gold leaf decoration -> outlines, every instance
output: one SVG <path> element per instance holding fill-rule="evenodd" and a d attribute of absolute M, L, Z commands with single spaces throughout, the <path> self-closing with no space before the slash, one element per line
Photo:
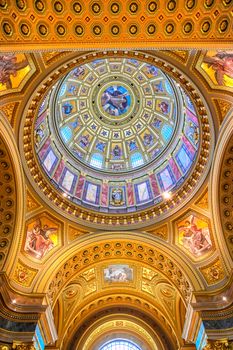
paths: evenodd
<path fill-rule="evenodd" d="M 74 240 L 80 236 L 84 234 L 89 233 L 88 231 L 78 228 L 75 228 L 71 226 L 69 226 L 68 233 L 68 238 L 70 241 Z"/>
<path fill-rule="evenodd" d="M 19 104 L 18 102 L 14 103 L 9 103 L 2 106 L 1 105 L 1 110 L 5 115 L 9 121 L 12 127 L 14 126 L 14 122 L 15 114 L 17 108 Z"/>
<path fill-rule="evenodd" d="M 16 283 L 21 285 L 25 287 L 30 287 L 35 276 L 36 276 L 37 272 L 37 270 L 29 267 L 19 260 L 18 262 L 15 270 L 13 279 Z"/>
<path fill-rule="evenodd" d="M 27 211 L 29 212 L 34 210 L 40 207 L 40 205 L 29 192 L 28 190 L 26 196 L 26 201 Z"/>
<path fill-rule="evenodd" d="M 163 226 L 156 228 L 145 231 L 149 233 L 150 233 L 162 239 L 167 240 L 168 238 L 168 229 L 167 225 L 163 225 Z"/>
<path fill-rule="evenodd" d="M 217 283 L 225 277 L 225 275 L 223 267 L 221 262 L 218 258 L 218 260 L 211 264 L 210 266 L 204 267 L 200 269 L 207 283 L 207 284 L 211 285 Z"/>
<path fill-rule="evenodd" d="M 214 101 L 217 107 L 219 119 L 220 124 L 221 124 L 228 112 L 232 106 L 232 105 L 233 104 L 228 101 L 220 99 L 215 99 Z"/>
<path fill-rule="evenodd" d="M 209 206 L 208 199 L 208 191 L 203 194 L 205 195 L 202 195 L 200 199 L 195 203 L 197 206 L 203 209 L 204 209 L 208 210 Z"/>

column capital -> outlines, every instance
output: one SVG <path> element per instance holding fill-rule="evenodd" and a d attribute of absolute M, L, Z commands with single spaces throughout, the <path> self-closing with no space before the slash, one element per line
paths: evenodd
<path fill-rule="evenodd" d="M 21 350 L 34 350 L 33 343 L 35 333 L 39 333 L 45 344 L 54 343 L 57 339 L 57 334 L 52 311 L 47 298 L 46 294 L 32 293 L 31 294 L 23 293 L 13 288 L 10 283 L 8 278 L 5 273 L 0 273 L 0 311 L 1 325 L 0 342 L 11 344 L 12 349 Z M 15 342 L 12 346 L 13 339 Z"/>

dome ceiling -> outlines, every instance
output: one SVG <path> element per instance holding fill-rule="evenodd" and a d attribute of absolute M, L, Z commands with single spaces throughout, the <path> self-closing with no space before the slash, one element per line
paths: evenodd
<path fill-rule="evenodd" d="M 209 139 L 208 125 L 206 132 L 202 134 L 200 114 L 208 121 L 204 106 L 198 97 L 198 106 L 187 90 L 194 91 L 189 82 L 185 91 L 179 81 L 174 80 L 175 74 L 167 74 L 163 62 L 127 54 L 114 55 L 106 53 L 97 58 L 91 55 L 88 59 L 71 63 L 72 70 L 67 64 L 66 72 L 54 85 L 49 87 L 40 99 L 36 98 L 36 112 L 36 116 L 30 126 L 34 156 L 39 167 L 43 169 L 43 181 L 48 181 L 49 190 L 43 182 L 43 193 L 48 194 L 52 192 L 61 199 L 55 201 L 58 206 L 79 217 L 86 219 L 90 213 L 82 215 L 78 208 L 86 208 L 101 215 L 101 221 L 93 213 L 92 222 L 101 223 L 107 215 L 121 215 L 116 219 L 127 224 L 127 219 L 120 216 L 128 214 L 137 213 L 148 208 L 159 215 L 168 210 L 167 200 L 171 209 L 189 194 L 196 182 L 192 175 L 199 178 L 204 168 L 198 170 L 200 150 L 209 148 L 209 142 L 202 142 L 205 138 Z M 150 219 L 156 216 L 151 211 L 149 215 L 144 213 L 144 217 Z M 54 195 L 50 194 L 48 198 L 54 201 Z M 202 153 L 207 161 L 208 152 Z"/>
<path fill-rule="evenodd" d="M 52 99 L 56 99 L 54 110 L 50 112 L 59 135 L 66 149 L 75 159 L 96 169 L 114 173 L 129 171 L 145 165 L 158 158 L 167 148 L 175 132 L 178 123 L 177 116 L 178 93 L 174 83 L 160 70 L 154 66 L 135 59 L 111 58 L 96 60 L 78 67 L 71 71 L 60 84 L 50 100 L 50 105 L 53 104 Z M 179 118 L 183 118 L 183 113 L 179 113 Z M 183 124 L 181 119 L 178 124 Z"/>

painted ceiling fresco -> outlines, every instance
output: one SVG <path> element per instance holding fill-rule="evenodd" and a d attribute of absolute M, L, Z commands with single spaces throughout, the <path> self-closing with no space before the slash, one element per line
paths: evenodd
<path fill-rule="evenodd" d="M 9 92 L 9 90 L 16 91 L 23 87 L 25 82 L 31 75 L 33 71 L 33 66 L 32 68 L 31 59 L 29 63 L 29 61 L 25 54 L 17 54 L 11 53 L 13 54 L 0 54 L 0 96 L 4 94 Z"/>
<path fill-rule="evenodd" d="M 194 164 L 198 153 L 200 128 L 196 110 L 191 100 L 181 87 L 171 78 L 157 67 L 136 59 L 118 57 L 93 60 L 72 70 L 51 89 L 40 105 L 34 128 L 35 132 L 35 150 L 41 165 L 55 187 L 61 191 L 64 196 L 76 203 L 92 207 L 98 211 L 107 208 L 113 212 L 117 209 L 124 213 L 130 207 L 132 211 L 160 202 L 164 193 L 177 189 L 185 180 Z"/>
<path fill-rule="evenodd" d="M 206 55 L 204 56 L 203 61 L 201 65 L 202 68 L 206 73 L 214 85 L 221 86 L 233 87 L 233 52 L 229 50 L 230 51 L 208 51 Z"/>

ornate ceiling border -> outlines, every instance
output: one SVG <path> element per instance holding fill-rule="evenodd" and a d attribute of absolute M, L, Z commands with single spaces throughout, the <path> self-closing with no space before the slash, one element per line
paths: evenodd
<path fill-rule="evenodd" d="M 0 5 L 2 37 L 0 42 L 2 51 L 14 50 L 63 49 L 77 49 L 84 48 L 88 49 L 123 48 L 161 48 L 188 47 L 192 48 L 203 47 L 228 47 L 232 46 L 233 35 L 231 29 L 231 20 L 229 12 L 231 2 L 227 0 L 217 2 L 205 0 L 198 6 L 195 0 L 185 0 L 180 3 L 176 0 L 170 0 L 164 7 L 162 1 L 157 0 L 137 1 L 115 1 L 103 2 L 94 0 L 87 4 L 83 0 L 67 2 L 61 0 L 48 2 L 44 0 L 16 1 L 16 5 L 10 5 L 8 1 L 2 0 Z"/>

